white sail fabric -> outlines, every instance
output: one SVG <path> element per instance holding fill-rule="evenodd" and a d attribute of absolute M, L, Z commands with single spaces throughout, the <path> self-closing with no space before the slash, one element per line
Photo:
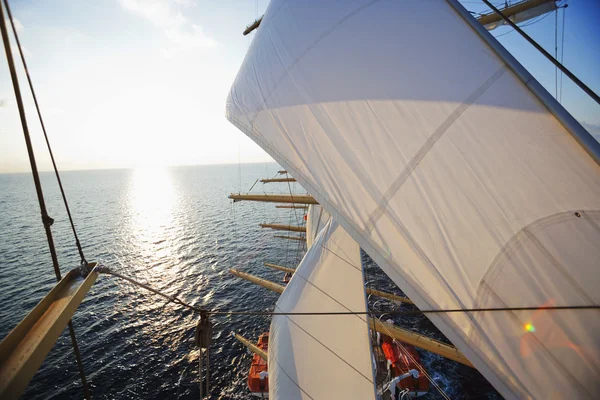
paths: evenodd
<path fill-rule="evenodd" d="M 600 296 L 600 174 L 599 167 L 505 64 L 445 1 L 422 0 L 272 1 L 269 6 L 229 95 L 226 116 L 289 171 L 421 309 L 437 309 L 598 305 Z M 598 309 L 551 311 L 515 311 L 427 315 L 504 397 L 511 398 L 600 398 L 600 321 Z"/>
<path fill-rule="evenodd" d="M 375 392 L 368 324 L 364 315 L 275 315 L 271 323 L 268 361 L 269 365 L 269 398 L 285 400 L 306 399 L 375 399 Z M 323 228 L 308 251 L 276 304 L 276 312 L 366 312 L 366 302 L 359 245 L 337 224 L 331 219 Z"/>
<path fill-rule="evenodd" d="M 307 248 L 310 248 L 319 232 L 323 229 L 329 220 L 331 216 L 319 205 L 309 205 L 307 213 L 306 232 L 306 236 Z"/>

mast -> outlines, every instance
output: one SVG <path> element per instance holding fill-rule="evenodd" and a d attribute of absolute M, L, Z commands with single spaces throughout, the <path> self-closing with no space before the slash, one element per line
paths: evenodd
<path fill-rule="evenodd" d="M 249 201 L 268 202 L 283 203 L 306 204 L 304 205 L 313 204 L 318 204 L 316 200 L 312 196 L 308 195 L 295 195 L 273 194 L 231 194 L 227 197 L 235 202 L 240 201 Z"/>
<path fill-rule="evenodd" d="M 269 228 L 275 230 L 287 231 L 296 232 L 300 232 L 305 233 L 306 231 L 306 227 L 302 226 L 281 225 L 277 224 L 260 224 L 258 225 L 262 228 Z"/>
<path fill-rule="evenodd" d="M 286 239 L 289 240 L 302 241 L 306 241 L 306 238 L 302 237 L 288 236 L 278 235 L 274 235 L 274 238 Z"/>
<path fill-rule="evenodd" d="M 256 354 L 262 359 L 265 361 L 268 361 L 268 356 L 266 352 L 248 339 L 235 332 L 232 332 L 233 336 L 244 345 L 248 348 L 248 350 L 255 354 Z"/>
<path fill-rule="evenodd" d="M 507 17 L 515 17 L 516 15 L 540 6 L 548 5 L 548 12 L 556 8 L 556 0 L 526 0 L 509 5 L 502 9 L 502 13 Z M 494 11 L 481 15 L 476 19 L 480 24 L 484 26 L 496 23 L 501 21 L 504 19 Z"/>
<path fill-rule="evenodd" d="M 279 183 L 292 182 L 296 182 L 296 179 L 294 178 L 271 178 L 269 179 L 261 179 L 260 182 L 263 183 Z"/>
<path fill-rule="evenodd" d="M 282 271 L 288 273 L 293 274 L 295 271 L 295 269 L 277 265 L 276 264 L 268 263 L 265 262 L 264 265 L 270 268 Z"/>
<path fill-rule="evenodd" d="M 304 209 L 304 210 L 308 209 L 308 207 L 303 205 L 277 205 L 274 207 L 284 209 Z"/>
<path fill-rule="evenodd" d="M 374 289 L 368 288 L 366 288 L 366 294 L 368 295 L 372 295 L 377 297 L 384 298 L 397 302 L 408 304 L 415 304 L 410 299 L 390 293 Z"/>
<path fill-rule="evenodd" d="M 238 270 L 233 268 L 228 271 L 235 276 L 239 277 L 275 292 L 280 294 L 284 292 L 285 287 L 276 283 L 270 281 Z"/>
<path fill-rule="evenodd" d="M 260 18 L 256 20 L 243 31 L 243 35 L 245 36 L 247 35 L 259 27 L 263 17 L 260 17 Z"/>

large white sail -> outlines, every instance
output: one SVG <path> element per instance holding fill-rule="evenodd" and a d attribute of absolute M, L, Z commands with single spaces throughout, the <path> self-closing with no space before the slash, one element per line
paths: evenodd
<path fill-rule="evenodd" d="M 229 95 L 227 117 L 287 169 L 421 309 L 437 309 L 598 305 L 600 285 L 600 168 L 515 74 L 447 2 L 418 0 L 359 0 L 339 2 L 272 0 Z M 427 315 L 506 398 L 600 398 L 600 320 L 598 310 L 540 310 L 441 314 Z"/>
<path fill-rule="evenodd" d="M 371 348 L 366 314 L 358 315 L 275 315 L 271 323 L 269 345 L 269 397 L 273 399 L 375 399 L 375 393 Z M 275 312 L 366 312 L 366 302 L 359 246 L 338 224 L 330 220 L 321 230 L 276 304 Z"/>

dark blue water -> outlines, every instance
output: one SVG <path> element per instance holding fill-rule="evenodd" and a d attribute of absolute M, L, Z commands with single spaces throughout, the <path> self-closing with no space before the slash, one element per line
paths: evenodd
<path fill-rule="evenodd" d="M 263 261 L 295 267 L 302 255 L 297 243 L 273 238 L 273 231 L 261 230 L 258 223 L 271 222 L 294 224 L 304 216 L 263 203 L 231 203 L 226 196 L 232 192 L 247 191 L 257 178 L 273 176 L 280 168 L 275 164 L 182 167 L 163 169 L 62 172 L 63 182 L 86 256 L 196 305 L 209 308 L 260 310 L 272 309 L 277 298 L 276 294 L 234 277 L 227 272 L 232 266 L 280 283 L 283 274 L 263 267 Z M 93 397 L 98 399 L 149 398 L 198 399 L 198 352 L 192 341 L 197 317 L 194 313 L 109 276 L 100 276 L 73 319 Z M 0 337 L 4 337 L 55 284 L 55 280 L 32 180 L 29 174 L 0 175 Z M 211 383 L 213 399 L 250 399 L 245 381 L 251 358 L 242 346 L 229 336 L 232 330 L 254 339 L 269 328 L 269 317 L 214 317 L 215 333 L 211 350 Z M 32 381 L 24 397 L 37 399 L 81 397 L 80 383 L 68 334 L 63 334 Z M 478 371 L 421 351 L 426 368 L 447 395 L 457 399 L 499 397 Z M 55 220 L 53 231 L 63 274 L 78 264 L 79 258 L 60 196 L 52 174 L 43 172 L 42 177 L 49 213 Z M 396 318 L 397 324 L 445 339 L 423 316 Z M 365 257 L 370 277 L 376 288 L 399 292 L 369 259 Z M 259 183 L 252 191 L 288 192 L 287 183 L 265 187 Z M 442 397 L 433 389 L 427 398 L 436 399 Z"/>

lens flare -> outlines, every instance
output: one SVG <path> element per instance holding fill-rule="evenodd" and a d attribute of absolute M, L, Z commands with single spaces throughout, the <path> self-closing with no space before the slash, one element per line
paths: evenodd
<path fill-rule="evenodd" d="M 535 332 L 535 328 L 531 323 L 527 323 L 524 328 L 528 332 Z"/>

